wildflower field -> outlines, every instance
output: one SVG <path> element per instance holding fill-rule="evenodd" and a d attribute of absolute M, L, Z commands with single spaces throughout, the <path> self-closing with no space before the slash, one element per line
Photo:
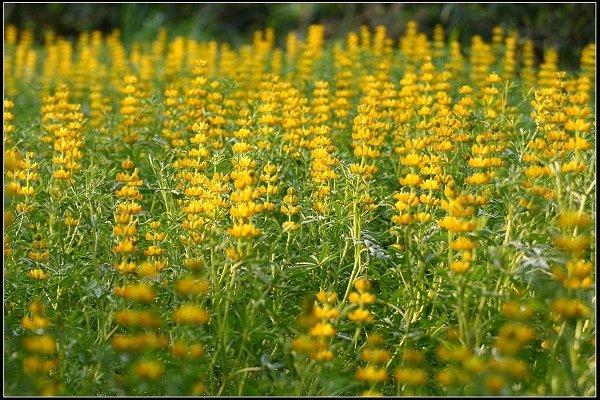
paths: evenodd
<path fill-rule="evenodd" d="M 439 24 L 429 37 L 412 21 L 401 38 L 389 38 L 384 27 L 362 27 L 344 37 L 325 39 L 323 25 L 311 25 L 307 31 L 277 37 L 272 29 L 259 30 L 240 47 L 172 35 L 164 28 L 151 40 L 124 46 L 119 31 L 82 33 L 74 42 L 49 33 L 38 44 L 30 31 L 6 26 L 4 48 L 4 392 L 8 395 L 376 395 L 595 395 L 595 236 L 596 198 L 595 43 L 582 48 L 579 69 L 561 72 L 557 51 L 547 47 L 539 60 L 531 39 L 494 27 L 489 42 L 475 35 L 467 47 L 447 38 Z"/>

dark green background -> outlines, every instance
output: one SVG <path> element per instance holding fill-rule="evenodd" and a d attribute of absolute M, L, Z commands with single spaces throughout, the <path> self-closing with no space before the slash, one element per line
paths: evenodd
<path fill-rule="evenodd" d="M 577 67 L 581 48 L 591 42 L 595 42 L 596 3 L 512 4 L 508 3 L 482 4 L 473 3 L 409 4 L 403 3 L 367 4 L 303 3 L 270 4 L 266 3 L 257 4 L 247 3 L 194 4 L 186 3 L 68 4 L 62 3 L 40 4 L 4 3 L 4 24 L 11 23 L 21 28 L 30 27 L 40 40 L 44 31 L 50 29 L 63 36 L 74 38 L 81 32 L 97 30 L 108 32 L 115 28 L 121 29 L 124 42 L 152 39 L 160 26 L 166 26 L 172 35 L 191 35 L 201 40 L 212 39 L 237 44 L 250 41 L 252 32 L 269 26 L 275 29 L 279 45 L 283 45 L 286 33 L 292 30 L 303 36 L 310 23 L 325 24 L 327 37 L 339 37 L 363 24 L 373 27 L 380 24 L 387 25 L 389 37 L 397 38 L 404 33 L 407 21 L 413 19 L 418 22 L 420 31 L 431 35 L 434 25 L 439 22 L 445 27 L 447 36 L 461 40 L 467 46 L 472 35 L 479 34 L 489 41 L 492 28 L 497 25 L 507 30 L 517 29 L 521 37 L 533 39 L 539 54 L 549 46 L 559 51 L 562 66 Z"/>

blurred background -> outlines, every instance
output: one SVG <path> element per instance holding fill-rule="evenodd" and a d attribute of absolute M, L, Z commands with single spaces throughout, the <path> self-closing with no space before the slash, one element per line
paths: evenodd
<path fill-rule="evenodd" d="M 75 38 L 83 31 L 99 30 L 107 33 L 118 27 L 126 44 L 136 40 L 152 40 L 160 26 L 166 26 L 171 36 L 180 35 L 192 36 L 200 40 L 226 41 L 234 45 L 250 42 L 254 31 L 268 27 L 274 27 L 279 45 L 283 45 L 287 32 L 295 31 L 301 36 L 305 34 L 307 26 L 314 23 L 324 24 L 327 38 L 344 36 L 348 31 L 357 31 L 359 26 L 364 24 L 373 28 L 378 25 L 388 26 L 388 36 L 396 39 L 404 33 L 407 22 L 412 19 L 418 22 L 419 30 L 430 36 L 436 23 L 441 23 L 445 30 L 447 38 L 456 39 L 468 46 L 471 36 L 478 34 L 489 42 L 493 26 L 501 26 L 505 31 L 518 30 L 520 36 L 532 39 L 540 55 L 546 47 L 553 47 L 559 52 L 561 67 L 577 67 L 581 49 L 588 43 L 595 42 L 596 3 L 553 3 L 543 4 L 487 3 L 483 4 L 469 3 L 457 4 L 453 3 L 423 4 L 394 3 L 376 4 L 295 3 L 277 4 L 228 3 L 210 4 L 139 3 L 105 4 L 81 3 L 77 4 L 59 3 L 4 3 L 4 23 L 32 29 L 39 41 L 47 29 L 68 38 Z"/>

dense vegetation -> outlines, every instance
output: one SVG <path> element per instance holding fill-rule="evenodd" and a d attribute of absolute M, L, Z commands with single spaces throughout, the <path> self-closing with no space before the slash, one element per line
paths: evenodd
<path fill-rule="evenodd" d="M 5 394 L 14 395 L 276 395 L 595 395 L 595 107 L 594 100 L 595 44 L 581 48 L 580 66 L 570 73 L 558 70 L 558 53 L 549 47 L 538 64 L 533 42 L 497 26 L 487 40 L 474 35 L 466 47 L 448 38 L 439 24 L 430 38 L 412 21 L 398 41 L 382 25 L 373 30 L 364 26 L 342 38 L 325 40 L 323 25 L 311 25 L 303 38 L 293 33 L 278 41 L 272 28 L 255 32 L 249 43 L 238 46 L 172 35 L 164 28 L 153 39 L 124 45 L 119 31 L 82 33 L 75 42 L 48 33 L 39 47 L 32 32 L 8 26 L 5 33 L 4 156 L 4 338 Z"/>

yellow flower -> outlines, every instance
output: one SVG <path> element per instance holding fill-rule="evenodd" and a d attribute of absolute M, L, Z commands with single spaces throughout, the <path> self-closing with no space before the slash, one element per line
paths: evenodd
<path fill-rule="evenodd" d="M 373 322 L 374 318 L 372 314 L 366 309 L 362 308 L 359 308 L 355 310 L 348 313 L 348 319 L 354 322 L 358 323 L 362 323 L 369 324 Z"/>
<path fill-rule="evenodd" d="M 419 222 L 421 223 L 425 223 L 430 221 L 432 220 L 432 216 L 430 213 L 424 212 L 419 212 L 414 215 L 414 219 Z"/>
<path fill-rule="evenodd" d="M 472 185 L 479 185 L 484 184 L 490 181 L 494 174 L 490 173 L 484 173 L 478 172 L 466 178 L 466 183 Z"/>
<path fill-rule="evenodd" d="M 113 336 L 112 343 L 113 348 L 118 351 L 127 351 L 127 350 L 139 352 L 148 350 L 164 348 L 168 346 L 168 338 L 164 335 L 157 335 L 153 333 L 141 333 L 143 334 L 129 335 L 118 334 Z"/>
<path fill-rule="evenodd" d="M 383 344 L 383 337 L 378 333 L 372 333 L 372 334 L 368 336 L 367 341 L 368 345 L 373 346 L 379 346 Z"/>
<path fill-rule="evenodd" d="M 522 360 L 517 359 L 509 357 L 502 357 L 504 358 L 490 360 L 489 364 L 489 368 L 503 373 L 504 374 L 511 375 L 516 378 L 524 378 L 527 374 L 527 367 L 526 363 Z"/>
<path fill-rule="evenodd" d="M 371 283 L 368 279 L 364 278 L 359 278 L 355 281 L 354 285 L 356 289 L 360 292 L 368 291 L 371 287 Z"/>
<path fill-rule="evenodd" d="M 569 251 L 576 253 L 581 252 L 587 248 L 589 241 L 588 237 L 584 235 L 580 235 L 576 237 L 568 236 L 562 236 L 556 237 L 554 241 L 556 246 L 556 247 Z"/>
<path fill-rule="evenodd" d="M 195 385 L 192 390 L 192 395 L 195 396 L 200 396 L 206 394 L 207 390 L 204 384 L 200 382 Z"/>
<path fill-rule="evenodd" d="M 49 325 L 49 319 L 34 314 L 33 318 L 23 317 L 22 320 L 22 326 L 26 329 L 31 331 L 35 331 L 39 329 L 46 329 Z"/>
<path fill-rule="evenodd" d="M 569 131 L 589 132 L 591 130 L 592 124 L 588 122 L 587 122 L 583 119 L 578 118 L 576 119 L 571 119 L 565 123 L 565 129 Z"/>
<path fill-rule="evenodd" d="M 505 381 L 503 377 L 495 374 L 490 376 L 486 377 L 484 383 L 487 389 L 494 394 L 498 394 L 501 391 L 505 384 Z"/>
<path fill-rule="evenodd" d="M 23 339 L 24 346 L 27 350 L 31 352 L 50 355 L 56 353 L 57 349 L 55 339 L 47 335 L 42 335 L 40 336 L 31 337 Z"/>
<path fill-rule="evenodd" d="M 149 249 L 144 250 L 144 255 L 148 257 L 156 256 L 160 256 L 164 255 L 165 251 L 165 249 L 164 249 L 159 246 L 156 246 L 152 245 L 147 248 Z"/>
<path fill-rule="evenodd" d="M 498 348 L 504 355 L 514 355 L 518 353 L 526 343 L 532 340 L 535 335 L 534 329 L 524 324 L 516 322 L 507 322 L 500 329 L 499 336 L 496 342 Z"/>
<path fill-rule="evenodd" d="M 159 269 L 157 264 L 152 262 L 147 261 L 143 261 L 138 268 L 138 274 L 142 277 L 151 278 L 155 278 L 159 273 Z"/>
<path fill-rule="evenodd" d="M 136 248 L 134 244 L 129 239 L 125 239 L 112 248 L 113 251 L 118 254 L 123 253 L 132 253 L 136 251 Z"/>
<path fill-rule="evenodd" d="M 331 304 L 337 300 L 337 294 L 332 292 L 330 292 L 326 293 L 326 292 L 321 290 L 321 291 L 316 294 L 316 298 L 319 302 L 323 303 L 327 303 Z"/>
<path fill-rule="evenodd" d="M 524 305 L 522 305 L 514 301 L 509 301 L 503 305 L 502 310 L 502 314 L 511 319 L 516 320 L 526 320 L 532 317 L 534 312 L 534 308 Z"/>
<path fill-rule="evenodd" d="M 28 276 L 34 279 L 43 280 L 47 279 L 48 277 L 48 275 L 41 269 L 33 269 L 28 272 Z"/>
<path fill-rule="evenodd" d="M 467 221 L 461 222 L 458 218 L 451 216 L 447 216 L 442 220 L 437 222 L 440 228 L 446 229 L 452 232 L 466 232 L 475 230 L 477 224 L 473 221 Z"/>
<path fill-rule="evenodd" d="M 310 333 L 311 336 L 324 337 L 329 337 L 334 336 L 336 331 L 335 330 L 331 324 L 327 322 L 320 322 L 311 328 Z"/>
<path fill-rule="evenodd" d="M 260 235 L 262 231 L 254 225 L 250 223 L 238 223 L 233 226 L 227 230 L 228 234 L 234 237 L 239 238 L 251 238 L 256 237 Z"/>
<path fill-rule="evenodd" d="M 164 372 L 165 368 L 161 362 L 153 360 L 141 360 L 134 365 L 134 373 L 139 377 L 144 379 L 155 380 L 159 378 Z"/>
<path fill-rule="evenodd" d="M 197 258 L 185 258 L 183 262 L 184 266 L 189 269 L 193 272 L 200 272 L 205 266 L 205 262 L 203 259 Z"/>
<path fill-rule="evenodd" d="M 356 373 L 356 379 L 364 381 L 371 383 L 384 382 L 387 380 L 387 373 L 385 368 L 377 368 L 374 366 L 370 365 L 364 368 L 359 368 Z"/>
<path fill-rule="evenodd" d="M 44 313 L 45 311 L 45 307 L 39 300 L 35 300 L 33 301 L 32 301 L 29 307 L 29 311 L 33 314 L 36 315 L 40 315 Z"/>
<path fill-rule="evenodd" d="M 394 373 L 394 376 L 399 383 L 405 383 L 413 386 L 422 385 L 426 382 L 427 378 L 425 371 L 421 369 L 405 368 L 397 368 Z"/>
<path fill-rule="evenodd" d="M 186 358 L 191 360 L 198 359 L 204 352 L 204 350 L 201 343 L 195 343 L 189 346 L 187 346 L 184 342 L 179 340 L 176 340 L 171 343 L 173 357 L 184 359 Z"/>
<path fill-rule="evenodd" d="M 394 224 L 399 225 L 407 225 L 411 224 L 412 220 L 412 218 L 410 214 L 398 214 L 393 216 L 391 220 Z"/>
<path fill-rule="evenodd" d="M 426 179 L 422 184 L 421 182 L 420 188 L 424 190 L 435 190 L 440 189 L 440 184 L 438 180 L 434 179 Z"/>
<path fill-rule="evenodd" d="M 455 250 L 471 250 L 477 246 L 477 243 L 464 236 L 459 237 L 459 238 L 452 242 L 451 247 Z"/>
<path fill-rule="evenodd" d="M 455 199 L 449 201 L 443 200 L 440 202 L 442 208 L 448 211 L 449 214 L 454 217 L 467 217 L 472 215 L 474 211 L 472 207 L 464 207 L 463 204 L 466 200 L 462 196 Z"/>
<path fill-rule="evenodd" d="M 208 281 L 201 279 L 197 279 L 190 277 L 185 277 L 178 280 L 175 287 L 176 291 L 181 294 L 207 294 L 209 287 Z"/>
<path fill-rule="evenodd" d="M 560 318 L 565 319 L 577 319 L 589 315 L 590 310 L 584 303 L 577 299 L 568 299 L 560 298 L 553 301 L 551 305 L 552 311 L 559 315 Z"/>
<path fill-rule="evenodd" d="M 55 359 L 51 360 L 46 359 L 36 356 L 28 356 L 23 359 L 23 372 L 28 375 L 40 375 L 49 373 L 56 369 L 59 363 Z"/>
<path fill-rule="evenodd" d="M 136 264 L 132 262 L 128 262 L 125 260 L 120 261 L 122 262 L 118 262 L 113 265 L 115 269 L 119 272 L 123 274 L 128 273 L 135 273 L 137 268 Z"/>
<path fill-rule="evenodd" d="M 315 340 L 311 338 L 307 337 L 303 336 L 305 337 L 300 337 L 296 339 L 292 342 L 292 349 L 298 352 L 307 353 L 311 352 L 318 346 L 318 342 Z"/>
<path fill-rule="evenodd" d="M 403 156 L 400 160 L 401 164 L 405 166 L 416 166 L 420 163 L 422 158 L 419 154 L 415 153 L 410 153 L 404 157 Z"/>
<path fill-rule="evenodd" d="M 323 305 L 325 306 L 315 306 L 313 309 L 313 315 L 318 319 L 322 319 L 329 320 L 337 318 L 339 315 L 339 310 L 335 308 L 331 308 L 328 304 Z"/>
<path fill-rule="evenodd" d="M 160 319 L 156 314 L 145 311 L 124 310 L 116 313 L 115 318 L 116 323 L 120 325 L 135 326 L 140 326 L 150 328 L 155 328 L 159 327 L 163 324 Z"/>
<path fill-rule="evenodd" d="M 400 184 L 406 186 L 416 186 L 422 183 L 422 179 L 419 175 L 410 173 L 403 178 L 400 178 L 399 181 Z"/>
<path fill-rule="evenodd" d="M 173 315 L 174 321 L 178 324 L 200 325 L 209 322 L 210 316 L 208 312 L 202 308 L 196 305 L 192 304 L 186 304 L 174 310 Z"/>
<path fill-rule="evenodd" d="M 300 229 L 300 224 L 296 223 L 292 221 L 285 221 L 282 225 L 283 231 L 286 232 L 291 232 Z"/>
<path fill-rule="evenodd" d="M 558 220 L 558 225 L 561 227 L 578 227 L 580 228 L 588 226 L 591 222 L 591 218 L 585 214 L 581 214 L 576 211 L 568 211 L 560 214 Z"/>
<path fill-rule="evenodd" d="M 115 287 L 114 291 L 116 295 L 120 296 L 133 301 L 150 302 L 154 300 L 156 296 L 150 285 L 141 283 L 143 284 L 135 284 L 122 287 Z"/>
<path fill-rule="evenodd" d="M 424 352 L 422 351 L 411 349 L 406 349 L 403 354 L 402 359 L 405 364 L 415 366 L 420 364 L 424 359 Z"/>
<path fill-rule="evenodd" d="M 376 300 L 376 296 L 367 292 L 358 293 L 356 292 L 352 292 L 349 296 L 349 300 L 352 304 L 356 304 L 361 306 L 365 304 L 374 304 Z"/>
<path fill-rule="evenodd" d="M 470 267 L 470 263 L 467 261 L 455 261 L 450 265 L 450 269 L 455 272 L 460 274 L 464 273 L 468 271 Z"/>
<path fill-rule="evenodd" d="M 317 351 L 310 354 L 311 359 L 312 359 L 316 361 L 332 361 L 334 357 L 334 356 L 333 352 L 327 349 L 321 349 Z"/>
<path fill-rule="evenodd" d="M 381 364 L 386 363 L 390 359 L 390 355 L 389 351 L 385 350 L 377 349 L 372 350 L 368 349 L 364 349 L 361 354 L 361 359 L 367 363 L 372 362 L 372 363 Z"/>

